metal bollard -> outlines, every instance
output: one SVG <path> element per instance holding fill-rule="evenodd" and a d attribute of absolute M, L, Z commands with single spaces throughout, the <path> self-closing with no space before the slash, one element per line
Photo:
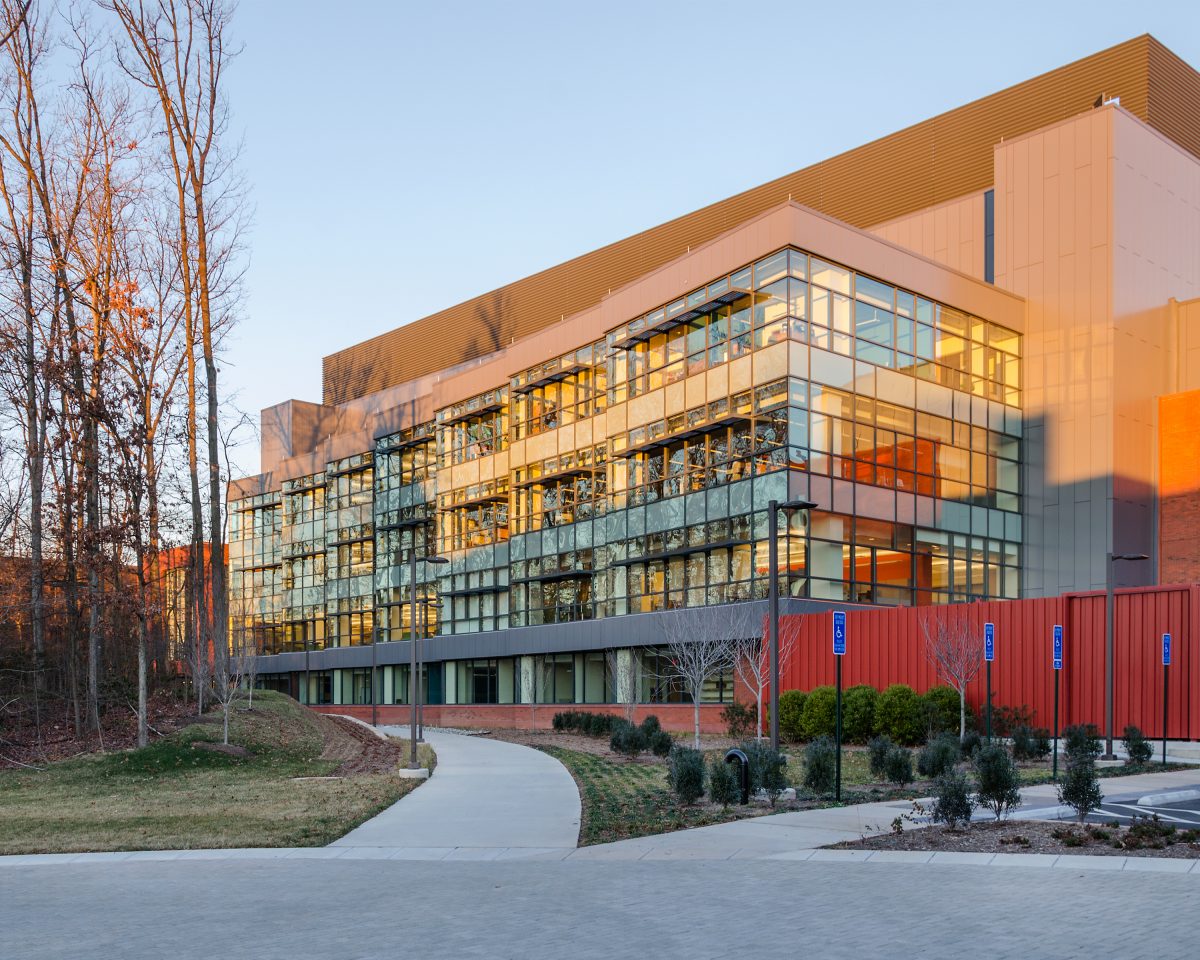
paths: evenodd
<path fill-rule="evenodd" d="M 750 799 L 750 764 L 748 756 L 739 747 L 728 750 L 724 758 L 725 763 L 736 762 L 739 766 L 739 772 L 741 801 L 743 805 L 748 804 Z"/>

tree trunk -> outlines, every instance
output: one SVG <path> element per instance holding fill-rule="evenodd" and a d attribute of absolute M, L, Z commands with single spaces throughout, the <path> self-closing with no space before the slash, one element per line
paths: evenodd
<path fill-rule="evenodd" d="M 763 690 L 760 684 L 756 691 L 756 740 L 760 742 L 763 738 Z"/>
<path fill-rule="evenodd" d="M 965 739 L 965 691 L 960 690 L 960 745 Z"/>
<path fill-rule="evenodd" d="M 699 750 L 701 745 L 700 740 L 700 706 L 699 691 L 694 689 L 693 694 L 694 730 L 694 748 Z"/>

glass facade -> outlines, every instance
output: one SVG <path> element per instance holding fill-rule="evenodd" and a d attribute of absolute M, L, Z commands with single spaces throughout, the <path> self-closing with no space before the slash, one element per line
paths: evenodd
<path fill-rule="evenodd" d="M 349 645 L 424 636 L 482 633 L 764 598 L 768 583 L 767 503 L 802 496 L 821 505 L 781 524 L 779 551 L 784 596 L 882 604 L 923 604 L 1017 597 L 1020 591 L 1021 342 L 1017 333 L 890 282 L 789 247 L 779 250 L 628 322 L 572 352 L 512 375 L 508 382 L 436 412 L 432 420 L 377 439 L 374 449 L 327 464 L 324 472 L 285 482 L 281 491 L 231 503 L 231 595 L 236 598 L 235 626 L 267 652 Z M 615 696 L 603 655 L 564 651 L 558 655 L 462 660 L 437 676 L 438 695 L 459 703 L 602 702 Z M 418 611 L 410 611 L 410 558 L 415 546 L 418 558 L 439 552 L 448 565 L 417 564 Z M 640 699 L 669 701 L 684 694 L 647 680 L 637 685 Z M 408 687 L 398 679 L 384 684 L 384 702 L 404 702 Z M 723 679 L 704 698 L 719 701 L 731 695 Z"/>

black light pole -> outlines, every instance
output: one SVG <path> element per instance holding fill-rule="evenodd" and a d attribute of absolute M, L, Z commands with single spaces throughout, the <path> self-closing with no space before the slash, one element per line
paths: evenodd
<path fill-rule="evenodd" d="M 418 560 L 428 563 L 445 564 L 449 562 L 446 558 L 438 556 L 417 557 L 416 548 L 416 528 L 417 524 L 413 524 L 410 548 L 410 628 L 411 632 L 410 645 L 410 756 L 409 769 L 419 769 L 419 763 L 417 757 L 417 728 L 418 724 L 417 707 L 418 690 L 417 677 L 418 666 L 417 653 L 417 611 L 418 607 L 416 573 Z"/>
<path fill-rule="evenodd" d="M 771 500 L 768 505 L 768 513 L 769 619 L 770 681 L 770 724 L 772 750 L 779 750 L 778 702 L 779 690 L 779 614 L 778 569 L 778 510 L 810 510 L 818 505 L 814 502 L 802 499 L 787 501 Z"/>
<path fill-rule="evenodd" d="M 1101 759 L 1110 760 L 1117 759 L 1113 749 L 1114 723 L 1114 599 L 1113 568 L 1115 561 L 1137 561 L 1149 559 L 1146 554 L 1114 554 L 1110 552 L 1107 556 L 1106 571 L 1106 630 L 1105 653 L 1105 711 L 1106 745 L 1105 753 Z"/>
<path fill-rule="evenodd" d="M 418 684 L 418 706 L 417 739 L 418 743 L 424 742 L 423 729 L 423 710 L 426 693 L 427 668 L 425 667 L 424 652 L 425 635 L 428 628 L 428 612 L 430 608 L 437 609 L 442 606 L 441 601 L 425 599 L 422 604 L 422 611 L 421 654 L 419 661 L 420 682 Z"/>

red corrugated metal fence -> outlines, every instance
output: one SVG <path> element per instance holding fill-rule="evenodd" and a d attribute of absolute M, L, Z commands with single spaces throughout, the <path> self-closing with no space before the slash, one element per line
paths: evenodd
<path fill-rule="evenodd" d="M 1105 715 L 1105 594 L 1100 592 L 1062 595 L 1052 598 L 929 607 L 853 609 L 847 611 L 848 650 L 843 663 L 844 685 L 863 683 L 882 689 L 893 683 L 907 683 L 920 692 L 941 681 L 926 656 L 923 617 L 968 623 L 981 639 L 985 621 L 996 624 L 996 652 L 993 664 L 993 705 L 1029 706 L 1038 725 L 1050 727 L 1053 713 L 1052 629 L 1056 623 L 1064 626 L 1064 657 L 1060 693 L 1060 724 L 1091 722 L 1103 730 Z M 1172 633 L 1174 650 L 1170 671 L 1168 737 L 1200 740 L 1200 585 L 1118 589 L 1114 599 L 1114 717 L 1117 736 L 1131 722 L 1152 738 L 1162 736 L 1162 696 L 1161 634 Z M 795 634 L 795 650 L 784 667 L 781 688 L 806 690 L 834 682 L 831 613 L 782 616 L 781 635 Z M 968 701 L 978 709 L 986 698 L 983 669 L 968 690 Z"/>

